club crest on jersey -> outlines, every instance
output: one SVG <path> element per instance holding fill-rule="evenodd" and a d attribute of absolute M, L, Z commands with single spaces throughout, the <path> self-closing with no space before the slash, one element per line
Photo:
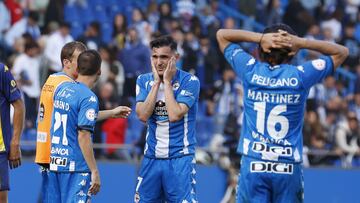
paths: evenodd
<path fill-rule="evenodd" d="M 155 105 L 155 110 L 154 112 L 156 116 L 168 116 L 168 112 L 167 111 L 165 102 L 161 100 L 158 100 Z"/>
<path fill-rule="evenodd" d="M 39 120 L 42 121 L 44 120 L 45 108 L 43 103 L 40 104 L 39 115 Z"/>
<path fill-rule="evenodd" d="M 314 68 L 321 71 L 322 70 L 325 68 L 325 64 L 326 64 L 325 60 L 321 59 L 317 59 L 312 61 L 312 66 L 313 64 Z"/>
<path fill-rule="evenodd" d="M 179 89 L 180 85 L 178 81 L 176 81 L 173 85 L 173 90 L 175 91 Z"/>
<path fill-rule="evenodd" d="M 140 201 L 140 196 L 139 192 L 136 192 L 134 196 L 134 201 L 135 203 L 139 203 Z"/>

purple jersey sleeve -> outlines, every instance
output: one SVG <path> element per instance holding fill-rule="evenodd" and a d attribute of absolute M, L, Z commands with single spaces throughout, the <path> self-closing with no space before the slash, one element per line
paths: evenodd
<path fill-rule="evenodd" d="M 3 93 L 6 99 L 11 103 L 21 98 L 21 94 L 19 88 L 18 90 L 16 82 L 15 80 L 7 66 L 3 66 L 3 69 L 0 69 L 1 75 L 0 75 L 2 83 L 1 86 L 2 87 L 1 90 Z"/>

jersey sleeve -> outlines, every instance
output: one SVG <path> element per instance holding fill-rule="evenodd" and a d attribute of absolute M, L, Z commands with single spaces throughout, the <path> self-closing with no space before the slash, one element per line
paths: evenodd
<path fill-rule="evenodd" d="M 300 71 L 300 75 L 302 75 L 302 81 L 304 86 L 308 89 L 315 84 L 323 80 L 324 78 L 333 73 L 334 67 L 333 62 L 330 56 L 323 56 L 318 59 L 312 60 L 305 63 L 296 68 Z"/>
<path fill-rule="evenodd" d="M 192 76 L 184 79 L 184 81 L 181 87 L 180 93 L 178 94 L 177 95 L 176 100 L 178 103 L 182 103 L 186 104 L 190 109 L 199 97 L 200 85 L 200 83 L 197 77 L 196 76 Z"/>
<path fill-rule="evenodd" d="M 224 51 L 224 55 L 229 64 L 230 64 L 236 73 L 240 78 L 242 81 L 244 78 L 244 73 L 250 69 L 248 68 L 252 68 L 256 61 L 256 59 L 241 48 L 240 45 L 234 43 L 230 43 L 225 49 Z"/>
<path fill-rule="evenodd" d="M 146 87 L 146 79 L 144 75 L 139 75 L 136 82 L 136 102 L 144 102 L 146 100 L 148 93 Z"/>
<path fill-rule="evenodd" d="M 78 117 L 78 128 L 82 130 L 86 130 L 94 133 L 94 129 L 99 110 L 98 99 L 95 95 L 96 94 L 92 94 L 83 98 L 82 99 L 80 103 Z"/>
<path fill-rule="evenodd" d="M 3 84 L 2 85 L 1 84 L 3 93 L 6 99 L 11 103 L 19 99 L 21 99 L 21 93 L 17 86 L 16 82 L 13 76 L 7 66 L 4 66 L 2 71 L 1 69 L 1 80 Z"/>

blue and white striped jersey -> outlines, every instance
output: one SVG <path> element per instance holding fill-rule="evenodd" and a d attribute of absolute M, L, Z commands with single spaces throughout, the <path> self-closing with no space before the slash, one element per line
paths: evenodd
<path fill-rule="evenodd" d="M 271 66 L 267 63 L 260 62 L 247 53 L 238 44 L 231 44 L 224 50 L 224 55 L 242 81 L 244 88 L 244 111 L 243 124 L 238 149 L 241 154 L 258 159 L 294 163 L 298 163 L 302 162 L 302 148 L 303 143 L 302 132 L 305 103 L 311 86 L 319 82 L 333 72 L 333 64 L 332 60 L 328 55 L 315 60 L 310 61 L 298 66 L 283 64 L 275 66 Z"/>
<path fill-rule="evenodd" d="M 95 124 L 99 109 L 98 104 L 98 98 L 85 84 L 77 82 L 65 82 L 58 87 L 54 95 L 54 106 L 52 118 L 51 137 L 51 150 L 50 171 L 66 172 L 90 172 L 90 171 L 82 153 L 78 140 L 78 130 L 87 130 L 93 133 Z"/>
<path fill-rule="evenodd" d="M 200 86 L 198 78 L 184 71 L 178 69 L 172 81 L 174 96 L 177 102 L 185 104 L 188 106 L 189 110 L 182 119 L 176 122 L 169 122 L 165 99 L 163 83 L 160 86 L 157 96 L 156 104 L 153 113 L 147 122 L 148 128 L 146 139 L 146 144 L 144 152 L 144 156 L 151 158 L 170 158 L 179 157 L 195 153 L 196 135 L 195 129 L 196 117 L 199 96 Z M 136 92 L 136 102 L 144 102 L 148 95 L 154 82 L 153 73 L 148 73 L 139 76 L 137 79 Z"/>

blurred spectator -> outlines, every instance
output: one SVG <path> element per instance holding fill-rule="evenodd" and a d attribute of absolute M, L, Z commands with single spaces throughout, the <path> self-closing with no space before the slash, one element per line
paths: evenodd
<path fill-rule="evenodd" d="M 101 26 L 99 22 L 95 21 L 92 21 L 88 26 L 86 30 L 77 40 L 83 43 L 90 49 L 98 50 L 100 46 L 103 46 L 104 44 L 101 37 Z"/>
<path fill-rule="evenodd" d="M 281 23 L 282 21 L 281 5 L 281 1 L 279 0 L 269 0 L 267 5 L 266 8 L 265 13 L 267 14 L 263 15 L 267 17 L 266 18 L 265 25 L 270 25 L 278 23 Z"/>
<path fill-rule="evenodd" d="M 5 5 L 3 0 L 0 0 L 0 61 L 5 61 L 10 54 L 11 50 L 11 49 L 6 43 L 4 39 L 4 35 L 6 32 L 10 27 L 11 23 L 10 14 Z"/>
<path fill-rule="evenodd" d="M 145 18 L 144 14 L 143 13 L 139 8 L 135 8 L 132 12 L 132 21 L 131 26 L 136 28 L 138 34 L 138 38 L 142 41 L 142 43 L 146 45 L 150 42 L 151 34 L 152 30 L 150 25 Z"/>
<path fill-rule="evenodd" d="M 13 46 L 16 39 L 21 37 L 24 33 L 29 33 L 35 41 L 36 40 L 40 37 L 40 29 L 37 23 L 39 17 L 37 12 L 31 11 L 30 11 L 27 17 L 25 17 L 18 21 L 6 32 L 5 37 L 6 42 L 8 46 Z"/>
<path fill-rule="evenodd" d="M 119 50 L 124 48 L 126 39 L 127 25 L 127 21 L 126 16 L 120 13 L 115 15 L 113 23 L 113 33 L 112 35 L 113 39 L 113 43 Z"/>
<path fill-rule="evenodd" d="M 218 57 L 217 52 L 213 49 L 211 47 L 210 41 L 208 37 L 204 36 L 201 36 L 200 41 L 200 48 L 198 56 L 197 72 L 201 72 L 201 74 L 197 74 L 200 80 L 201 85 L 202 83 L 202 88 L 206 89 L 213 85 L 216 78 L 214 78 L 218 75 L 217 73 L 219 65 L 218 62 Z M 200 75 L 204 76 L 201 79 Z"/>
<path fill-rule="evenodd" d="M 357 64 L 359 64 L 360 62 L 359 55 L 360 57 L 360 43 L 356 40 L 354 36 L 355 28 L 355 23 L 351 22 L 350 22 L 345 25 L 345 27 L 344 34 L 340 41 L 340 43 L 347 47 L 349 50 L 349 55 L 342 65 L 347 66 L 348 70 L 355 73 L 356 71 L 355 69 Z"/>
<path fill-rule="evenodd" d="M 360 93 L 358 93 L 354 94 L 354 96 L 353 103 L 349 106 L 349 110 L 355 113 L 358 120 L 360 120 Z"/>
<path fill-rule="evenodd" d="M 359 129 L 359 124 L 355 114 L 356 113 L 350 112 L 347 115 L 346 120 L 343 120 L 339 125 L 336 131 L 336 142 L 339 147 L 342 151 L 344 155 L 342 163 L 343 168 L 344 167 L 351 167 L 353 157 L 356 155 L 360 155 L 360 149 L 358 143 L 360 138 Z"/>
<path fill-rule="evenodd" d="M 314 22 L 313 18 L 309 12 L 305 9 L 299 0 L 290 0 L 288 5 L 285 10 L 285 12 L 283 16 L 283 21 L 285 24 L 292 25 L 292 27 L 296 33 L 300 36 L 304 36 L 310 25 Z"/>
<path fill-rule="evenodd" d="M 10 11 L 11 21 L 11 25 L 13 25 L 17 22 L 22 19 L 23 15 L 23 10 L 19 2 L 21 1 L 19 0 L 5 0 L 5 4 L 9 11 Z"/>
<path fill-rule="evenodd" d="M 196 36 L 191 32 L 186 32 L 185 34 L 185 38 L 182 49 L 183 47 L 184 54 L 182 57 L 183 62 L 182 67 L 183 70 L 190 72 L 194 74 L 195 74 L 198 61 L 198 58 L 197 53 L 199 50 L 199 42 Z"/>
<path fill-rule="evenodd" d="M 224 131 L 226 122 L 231 112 L 235 112 L 233 111 L 238 108 L 236 107 L 238 98 L 236 89 L 235 82 L 236 75 L 232 69 L 225 69 L 221 79 L 216 81 L 214 85 L 214 95 L 213 100 L 215 104 L 215 113 L 214 117 L 215 121 L 215 128 L 214 133 L 224 134 Z"/>
<path fill-rule="evenodd" d="M 39 52 L 39 48 L 38 44 L 34 41 L 30 41 L 25 44 L 25 52 L 21 54 L 16 58 L 14 63 L 13 70 L 14 75 L 17 80 L 21 90 L 23 91 L 26 110 L 26 116 L 25 114 L 26 123 L 25 128 L 34 128 L 37 114 L 37 105 L 38 99 L 40 95 L 39 72 L 40 65 Z"/>
<path fill-rule="evenodd" d="M 55 0 L 57 1 L 50 0 L 47 6 L 47 8 L 45 14 L 45 25 L 49 24 L 51 22 L 61 22 L 64 18 L 64 6 L 66 2 L 66 0 Z"/>
<path fill-rule="evenodd" d="M 149 47 L 143 44 L 139 38 L 137 30 L 132 27 L 128 30 L 127 37 L 128 41 L 126 43 L 124 49 L 120 50 L 118 57 L 119 60 L 123 65 L 125 72 L 125 82 L 124 86 L 126 87 L 124 90 L 124 97 L 135 97 L 135 89 L 137 76 L 144 73 L 148 72 L 151 68 L 150 55 L 150 51 Z"/>
<path fill-rule="evenodd" d="M 3 0 L 0 0 L 0 43 L 1 43 L 3 36 L 3 35 L 10 27 L 11 20 L 9 12 L 4 3 Z"/>
<path fill-rule="evenodd" d="M 101 83 L 111 82 L 114 88 L 113 95 L 116 100 L 119 100 L 123 93 L 124 76 L 124 72 L 122 64 L 116 59 L 116 50 L 115 48 L 105 47 L 100 47 L 99 51 L 102 59 L 101 68 L 101 75 L 99 81 Z"/>
<path fill-rule="evenodd" d="M 151 1 L 147 9 L 147 15 L 148 21 L 151 27 L 151 29 L 153 32 L 157 30 L 158 30 L 158 24 L 160 16 L 157 3 L 153 0 L 154 1 Z"/>
<path fill-rule="evenodd" d="M 170 3 L 166 2 L 164 2 L 160 4 L 159 9 L 159 15 L 160 13 L 158 24 L 158 29 L 161 34 L 170 34 L 171 32 L 171 25 L 170 25 L 172 20 L 173 20 L 171 9 L 171 7 Z"/>
<path fill-rule="evenodd" d="M 339 40 L 341 35 L 342 27 L 341 21 L 343 17 L 343 13 L 340 9 L 336 9 L 328 19 L 323 21 L 321 24 L 321 28 L 324 30 L 328 30 L 329 29 L 330 34 L 331 32 L 331 39 L 335 39 L 333 40 L 335 41 Z"/>
<path fill-rule="evenodd" d="M 68 33 L 70 33 L 70 24 L 64 22 L 60 23 L 59 28 L 56 32 L 52 33 L 47 40 L 46 47 L 45 45 L 44 55 L 48 61 L 48 65 L 47 70 L 48 68 L 48 72 L 47 76 L 53 73 L 61 71 L 62 67 L 62 63 L 60 59 L 61 50 L 64 45 L 69 42 L 73 41 L 73 40 L 72 36 Z"/>

